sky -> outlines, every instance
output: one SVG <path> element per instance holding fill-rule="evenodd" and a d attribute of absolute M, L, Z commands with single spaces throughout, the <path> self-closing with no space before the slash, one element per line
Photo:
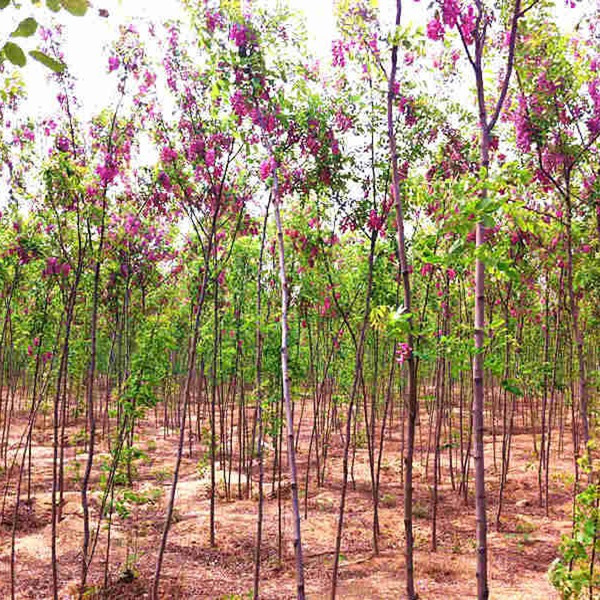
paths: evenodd
<path fill-rule="evenodd" d="M 91 6 L 85 17 L 74 17 L 61 10 L 57 19 L 65 27 L 64 38 L 66 42 L 64 49 L 65 59 L 76 80 L 76 94 L 80 102 L 79 116 L 86 120 L 106 108 L 113 106 L 115 101 L 117 80 L 114 74 L 108 74 L 108 59 L 110 55 L 110 46 L 118 37 L 120 26 L 138 22 L 140 32 L 145 31 L 139 22 L 148 21 L 159 23 L 186 16 L 177 0 L 90 0 Z M 329 60 L 332 41 L 337 38 L 334 15 L 334 0 L 259 0 L 267 6 L 286 3 L 305 17 L 311 53 L 324 64 Z M 58 105 L 56 98 L 57 87 L 48 81 L 49 73 L 47 69 L 30 59 L 26 68 L 22 70 L 28 96 L 21 109 L 23 115 L 40 118 L 46 117 L 56 112 Z M 0 45 L 4 43 L 19 21 L 32 13 L 42 25 L 50 26 L 53 14 L 43 8 L 35 9 L 26 1 L 20 11 L 10 7 L 0 12 Z M 580 0 L 575 9 L 567 7 L 563 0 L 556 0 L 558 20 L 565 30 L 573 27 L 576 22 L 600 0 Z M 430 0 L 404 0 L 402 22 L 404 26 L 412 25 L 425 26 L 428 18 Z M 391 0 L 379 0 L 381 11 L 388 11 L 386 22 L 392 17 L 395 3 Z M 21 40 L 25 50 L 35 49 L 35 39 Z M 468 103 L 469 88 L 463 86 L 457 93 Z M 150 162 L 153 154 L 149 151 L 139 158 L 145 163 Z M 107 19 L 98 15 L 99 9 L 106 9 L 110 15 Z M 0 189 L 0 206 L 5 203 L 5 193 Z"/>
<path fill-rule="evenodd" d="M 92 0 L 92 6 L 84 18 L 74 17 L 62 10 L 58 18 L 65 27 L 65 58 L 77 81 L 77 93 L 81 103 L 83 116 L 89 117 L 111 104 L 115 91 L 115 78 L 108 75 L 107 68 L 110 43 L 117 38 L 119 26 L 142 20 L 160 22 L 185 16 L 177 0 Z M 305 15 L 312 53 L 323 61 L 328 60 L 332 41 L 336 36 L 334 17 L 333 0 L 287 0 L 288 4 Z M 38 115 L 47 114 L 56 109 L 55 99 L 51 96 L 45 68 L 30 60 L 24 74 L 29 97 L 24 107 L 26 113 Z M 402 24 L 426 25 L 429 0 L 404 0 Z M 563 0 L 557 0 L 561 23 L 566 27 L 572 26 L 588 5 L 597 0 L 583 0 L 576 9 L 570 9 L 562 4 Z M 4 10 L 0 22 L 0 40 L 6 39 L 7 34 L 29 8 L 27 2 L 21 11 Z M 52 15 L 47 10 L 39 9 L 34 14 L 41 23 L 49 23 Z M 394 9 L 392 0 L 381 0 L 379 4 L 384 8 Z M 98 15 L 98 9 L 107 9 L 110 17 L 104 18 Z M 286 0 L 263 0 L 264 4 L 277 4 Z M 22 43 L 29 49 L 34 47 L 29 39 Z"/>
<path fill-rule="evenodd" d="M 78 81 L 77 92 L 80 98 L 84 114 L 88 117 L 110 104 L 114 88 L 114 77 L 110 78 L 107 72 L 107 64 L 110 43 L 117 38 L 119 26 L 142 20 L 160 22 L 185 16 L 177 0 L 92 0 L 93 5 L 84 18 L 73 17 L 64 11 L 60 12 L 58 20 L 65 26 L 66 45 L 64 49 L 66 61 Z M 305 16 L 312 53 L 321 60 L 328 60 L 332 40 L 336 37 L 335 30 L 333 0 L 262 0 L 267 4 L 285 2 Z M 45 68 L 30 60 L 24 74 L 29 97 L 24 107 L 27 112 L 41 114 L 48 111 L 48 93 L 47 72 Z M 0 39 L 6 39 L 8 33 L 25 14 L 27 7 L 18 12 L 7 8 L 2 15 L 10 18 L 0 20 Z M 423 24 L 427 0 L 418 3 L 408 0 L 402 17 L 405 23 L 416 19 Z M 51 13 L 45 10 L 38 10 L 33 13 L 41 24 L 51 23 Z M 98 15 L 98 9 L 107 9 L 110 17 L 104 18 Z M 30 40 L 25 40 L 22 45 L 28 49 L 34 48 Z"/>
<path fill-rule="evenodd" d="M 94 5 L 83 18 L 74 17 L 63 11 L 59 14 L 58 21 L 65 26 L 65 60 L 78 82 L 77 92 L 86 116 L 90 116 L 110 104 L 115 85 L 114 78 L 108 75 L 107 70 L 110 43 L 118 37 L 119 26 L 146 20 L 160 23 L 174 18 L 185 17 L 177 0 L 94 0 Z M 334 34 L 333 4 L 327 0 L 289 0 L 289 5 L 305 14 L 307 21 L 314 53 L 322 59 L 328 54 Z M 48 95 L 47 70 L 30 59 L 24 72 L 24 76 L 29 97 L 24 107 L 26 111 L 38 114 L 48 111 Z M 1 15 L 10 17 L 0 21 L 0 39 L 5 40 L 10 29 L 14 27 L 20 18 L 27 16 L 24 8 L 20 12 L 7 10 Z M 33 12 L 39 22 L 49 24 L 52 19 L 49 11 L 39 10 Z M 29 50 L 35 48 L 31 40 L 23 40 L 22 45 Z M 98 12 L 100 8 L 108 10 L 109 18 L 99 17 Z"/>

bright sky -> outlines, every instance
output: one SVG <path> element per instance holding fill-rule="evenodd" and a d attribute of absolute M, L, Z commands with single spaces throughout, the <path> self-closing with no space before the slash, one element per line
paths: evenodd
<path fill-rule="evenodd" d="M 88 117 L 109 104 L 114 90 L 114 78 L 107 75 L 108 46 L 118 36 L 118 26 L 145 19 L 160 22 L 184 16 L 177 0 L 93 0 L 94 5 L 83 18 L 73 17 L 64 11 L 60 12 L 59 19 L 66 29 L 65 57 L 70 69 L 78 81 L 77 91 L 85 113 Z M 287 0 L 288 4 L 305 16 L 313 53 L 318 58 L 324 59 L 329 56 L 332 40 L 335 36 L 333 0 Z M 30 60 L 24 73 L 30 97 L 26 105 L 28 110 L 38 114 L 55 108 L 46 104 L 52 99 L 47 95 L 46 70 Z M 416 18 L 422 23 L 426 8 L 425 0 L 419 3 L 409 0 L 406 4 L 404 23 Z M 0 26 L 0 39 L 6 39 L 7 28 L 26 16 L 26 8 L 18 13 L 14 12 L 14 18 L 5 20 Z M 51 14 L 42 10 L 35 13 L 39 21 L 49 23 Z M 98 8 L 107 9 L 110 15 L 107 19 L 98 16 Z M 29 39 L 22 43 L 28 50 L 33 47 Z M 263 0 L 267 4 L 275 4 L 286 0 Z M 8 8 L 3 14 L 10 13 Z"/>
<path fill-rule="evenodd" d="M 160 23 L 184 15 L 177 0 L 94 0 L 94 5 L 83 18 L 74 17 L 63 11 L 59 14 L 59 20 L 65 27 L 66 45 L 64 49 L 66 62 L 78 81 L 77 92 L 85 114 L 89 116 L 110 104 L 115 86 L 115 78 L 107 75 L 107 63 L 110 43 L 118 37 L 118 26 L 145 20 Z M 290 0 L 289 4 L 305 13 L 311 35 L 314 39 L 314 52 L 323 57 L 328 53 L 334 32 L 333 5 L 326 0 Z M 53 109 L 46 104 L 53 99 L 47 95 L 48 85 L 46 81 L 47 70 L 30 59 L 24 73 L 29 95 L 27 109 L 38 114 Z M 15 18 L 0 23 L 0 39 L 6 39 L 6 29 L 26 16 L 24 8 Z M 38 21 L 49 23 L 51 19 L 49 11 L 35 11 Z M 98 16 L 98 7 L 109 10 L 109 19 Z M 31 50 L 34 44 L 29 40 L 23 40 L 23 46 Z"/>
<path fill-rule="evenodd" d="M 115 89 L 115 78 L 107 75 L 108 46 L 118 36 L 118 26 L 145 19 L 160 23 L 173 18 L 185 17 L 177 0 L 92 0 L 93 6 L 83 18 L 73 17 L 64 11 L 60 12 L 60 22 L 66 26 L 66 41 L 65 54 L 67 63 L 78 81 L 77 93 L 82 105 L 84 115 L 89 117 L 101 109 L 110 105 Z M 305 15 L 313 53 L 319 58 L 325 59 L 329 56 L 332 40 L 335 36 L 333 9 L 333 0 L 287 0 L 292 7 Z M 28 113 L 47 114 L 55 109 L 54 91 L 50 96 L 46 80 L 47 70 L 31 60 L 24 72 L 29 98 L 25 108 Z M 404 0 L 402 21 L 404 25 L 411 23 L 425 25 L 428 1 Z M 561 23 L 566 27 L 573 25 L 594 0 L 583 0 L 576 9 L 569 9 L 563 6 L 563 0 L 557 0 Z M 0 40 L 6 39 L 7 34 L 19 19 L 27 16 L 28 3 L 18 12 L 6 9 L 1 16 L 11 17 L 0 21 Z M 49 22 L 50 14 L 47 10 L 37 10 L 35 14 L 40 22 Z M 380 6 L 393 11 L 395 3 L 391 0 L 380 0 Z M 109 18 L 103 18 L 98 15 L 99 7 L 109 11 Z M 32 40 L 25 40 L 23 44 L 28 50 L 34 46 Z M 266 4 L 275 4 L 286 0 L 262 0 Z"/>
<path fill-rule="evenodd" d="M 59 20 L 65 27 L 65 59 L 77 81 L 76 93 L 81 105 L 79 115 L 85 119 L 114 104 L 117 80 L 107 69 L 111 43 L 118 37 L 119 26 L 146 20 L 158 23 L 185 16 L 178 0 L 91 0 L 92 6 L 84 18 L 73 17 L 64 11 L 59 12 Z M 286 2 L 293 8 L 305 16 L 313 55 L 324 62 L 329 60 L 332 40 L 336 38 L 334 14 L 334 0 L 260 0 L 268 6 Z M 48 70 L 30 59 L 26 68 L 22 71 L 29 97 L 22 108 L 23 116 L 41 117 L 50 115 L 57 110 L 56 86 L 48 84 Z M 20 19 L 31 15 L 27 11 L 32 11 L 40 23 L 49 25 L 53 16 L 45 9 L 33 9 L 29 2 L 25 2 L 22 9 L 18 11 L 10 7 L 0 12 L 0 45 L 4 43 Z M 593 11 L 593 7 L 599 0 L 580 0 L 575 9 L 568 8 L 562 0 L 556 0 L 558 21 L 565 30 L 572 29 L 575 23 L 587 12 Z M 426 25 L 429 0 L 404 0 L 402 20 L 403 25 Z M 395 2 L 391 0 L 380 0 L 379 5 L 386 14 L 385 22 L 391 22 Z M 25 51 L 35 48 L 35 39 L 21 40 Z M 98 9 L 107 9 L 110 17 L 104 18 L 98 15 Z M 4 190 L 0 190 L 0 206 L 6 202 Z M 469 89 L 464 87 L 458 92 L 466 97 Z M 141 160 L 150 161 L 150 155 Z M 141 25 L 139 31 L 145 31 Z"/>

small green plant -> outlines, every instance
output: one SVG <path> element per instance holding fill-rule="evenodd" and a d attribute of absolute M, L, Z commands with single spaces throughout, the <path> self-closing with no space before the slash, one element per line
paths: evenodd
<path fill-rule="evenodd" d="M 382 506 L 387 508 L 391 508 L 395 507 L 397 503 L 397 499 L 396 496 L 390 493 L 385 493 L 381 498 L 380 502 Z"/>
<path fill-rule="evenodd" d="M 91 600 L 97 598 L 101 592 L 101 588 L 98 586 L 88 586 L 82 596 L 83 600 Z"/>
<path fill-rule="evenodd" d="M 453 536 L 453 537 L 451 549 L 452 553 L 457 554 L 461 554 L 463 551 L 463 545 L 460 536 L 456 535 Z"/>
<path fill-rule="evenodd" d="M 162 483 L 168 481 L 172 478 L 172 470 L 168 468 L 161 468 L 153 471 L 152 475 L 158 483 Z"/>
<path fill-rule="evenodd" d="M 67 468 L 67 472 L 70 476 L 74 484 L 78 484 L 81 480 L 81 463 L 77 460 L 73 460 L 68 463 Z"/>
<path fill-rule="evenodd" d="M 521 518 L 516 525 L 515 529 L 517 533 L 526 534 L 531 534 L 537 529 L 536 525 L 526 520 Z"/>
<path fill-rule="evenodd" d="M 548 571 L 549 578 L 553 586 L 561 593 L 563 600 L 576 600 L 584 597 L 594 598 L 594 590 L 600 587 L 600 571 L 593 566 L 600 551 L 600 540 L 599 529 L 600 513 L 599 509 L 600 499 L 600 486 L 596 484 L 591 484 L 576 497 L 574 514 L 573 531 L 572 535 L 563 535 L 559 550 L 559 557 L 554 560 Z"/>
<path fill-rule="evenodd" d="M 243 594 L 227 594 L 221 597 L 221 600 L 249 600 L 253 598 L 253 591 L 249 591 Z"/>
<path fill-rule="evenodd" d="M 413 507 L 413 514 L 414 518 L 425 518 L 429 515 L 427 506 L 418 502 L 416 502 Z"/>
<path fill-rule="evenodd" d="M 318 497 L 316 500 L 316 505 L 318 509 L 323 511 L 327 511 L 332 509 L 334 505 L 332 499 L 326 496 L 322 496 L 324 497 Z"/>
<path fill-rule="evenodd" d="M 134 580 L 139 577 L 140 572 L 138 566 L 139 560 L 143 557 L 144 553 L 142 552 L 129 552 L 119 578 L 120 581 L 126 583 L 130 583 Z"/>
<path fill-rule="evenodd" d="M 75 446 L 83 445 L 87 443 L 89 436 L 85 428 L 82 428 L 73 434 L 70 439 L 70 445 Z"/>
<path fill-rule="evenodd" d="M 197 462 L 196 467 L 196 471 L 200 480 L 206 477 L 208 472 L 209 466 L 209 458 L 208 453 L 204 453 Z"/>
<path fill-rule="evenodd" d="M 355 439 L 356 447 L 359 449 L 363 449 L 366 447 L 367 441 L 367 435 L 365 430 L 360 428 L 356 431 Z"/>
<path fill-rule="evenodd" d="M 183 516 L 180 511 L 176 508 L 173 511 L 172 517 L 172 521 L 174 524 L 179 522 L 183 520 Z"/>

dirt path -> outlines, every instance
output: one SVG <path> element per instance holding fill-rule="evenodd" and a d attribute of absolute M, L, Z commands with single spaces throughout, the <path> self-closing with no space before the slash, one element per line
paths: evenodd
<path fill-rule="evenodd" d="M 513 438 L 512 459 L 501 530 L 494 529 L 498 476 L 494 474 L 490 439 L 487 444 L 490 544 L 490 597 L 505 600 L 547 600 L 560 598 L 548 582 L 547 569 L 555 557 L 561 534 L 569 531 L 571 503 L 562 474 L 570 472 L 570 460 L 554 458 L 550 518 L 537 505 L 537 471 L 531 450 L 532 436 L 521 432 Z M 199 458 L 197 451 L 192 458 L 184 457 L 173 526 L 164 563 L 164 598 L 247 599 L 251 587 L 257 500 L 217 501 L 217 548 L 208 546 L 209 486 L 206 477 L 196 469 Z M 350 486 L 342 552 L 339 599 L 402 599 L 404 590 L 402 500 L 400 447 L 397 431 L 386 447 L 381 489 L 381 555 L 372 555 L 372 517 L 370 483 L 366 450 L 357 450 L 354 474 L 355 487 Z M 144 598 L 152 574 L 164 512 L 164 503 L 174 463 L 176 435 L 165 438 L 147 422 L 140 432 L 138 444 L 149 457 L 140 462 L 134 490 L 147 501 L 131 506 L 129 515 L 115 516 L 109 574 L 113 585 L 109 598 Z M 415 520 L 417 586 L 421 600 L 475 598 L 474 512 L 472 499 L 468 507 L 452 488 L 443 462 L 437 553 L 430 553 L 429 489 L 419 455 L 415 471 Z M 16 546 L 18 599 L 39 599 L 51 597 L 50 529 L 51 450 L 48 441 L 37 444 L 34 453 L 35 477 L 35 500 L 30 508 L 23 505 Z M 341 447 L 333 448 L 326 487 L 317 490 L 312 486 L 308 501 L 308 519 L 302 522 L 308 596 L 315 599 L 328 598 L 337 514 Z M 283 562 L 278 561 L 278 501 L 276 495 L 266 500 L 262 579 L 262 597 L 266 600 L 294 598 L 292 527 L 288 494 L 282 498 Z M 68 485 L 58 541 L 62 599 L 74 597 L 79 571 L 82 522 L 79 492 L 80 468 L 85 457 L 68 448 Z M 9 573 L 11 516 L 0 528 L 0 598 L 10 598 Z M 102 583 L 105 534 L 101 535 L 90 577 L 95 584 Z M 122 581 L 128 568 L 136 577 L 131 581 Z M 306 455 L 301 446 L 300 465 L 305 468 Z M 237 494 L 237 476 L 234 472 L 232 493 Z"/>

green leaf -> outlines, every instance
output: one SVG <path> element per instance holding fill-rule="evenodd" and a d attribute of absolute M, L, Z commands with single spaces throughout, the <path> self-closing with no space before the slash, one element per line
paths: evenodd
<path fill-rule="evenodd" d="M 490 228 L 494 226 L 495 224 L 495 220 L 492 216 L 488 214 L 484 214 L 482 220 L 483 223 L 485 227 Z"/>
<path fill-rule="evenodd" d="M 516 380 L 512 379 L 506 379 L 501 382 L 502 388 L 508 392 L 518 397 L 522 397 L 524 395 Z"/>
<path fill-rule="evenodd" d="M 38 50 L 33 50 L 28 53 L 32 58 L 39 62 L 53 71 L 59 73 L 63 72 L 67 66 L 65 64 L 49 56 L 43 52 Z"/>
<path fill-rule="evenodd" d="M 34 18 L 30 17 L 21 21 L 18 26 L 11 35 L 11 37 L 30 37 L 36 32 L 38 25 L 37 21 Z"/>
<path fill-rule="evenodd" d="M 16 44 L 11 42 L 7 42 L 3 47 L 3 51 L 6 58 L 13 64 L 17 66 L 21 67 L 25 66 L 26 62 L 26 58 L 24 53 L 22 49 Z"/>
<path fill-rule="evenodd" d="M 4 9 L 9 6 L 10 2 L 10 0 L 0 0 L 0 10 L 3 9 Z"/>
<path fill-rule="evenodd" d="M 60 0 L 46 0 L 46 4 L 47 8 L 53 12 L 58 12 L 60 9 L 61 5 Z"/>
<path fill-rule="evenodd" d="M 70 13 L 76 16 L 82 16 L 86 14 L 88 6 L 87 0 L 59 0 L 62 7 Z"/>

